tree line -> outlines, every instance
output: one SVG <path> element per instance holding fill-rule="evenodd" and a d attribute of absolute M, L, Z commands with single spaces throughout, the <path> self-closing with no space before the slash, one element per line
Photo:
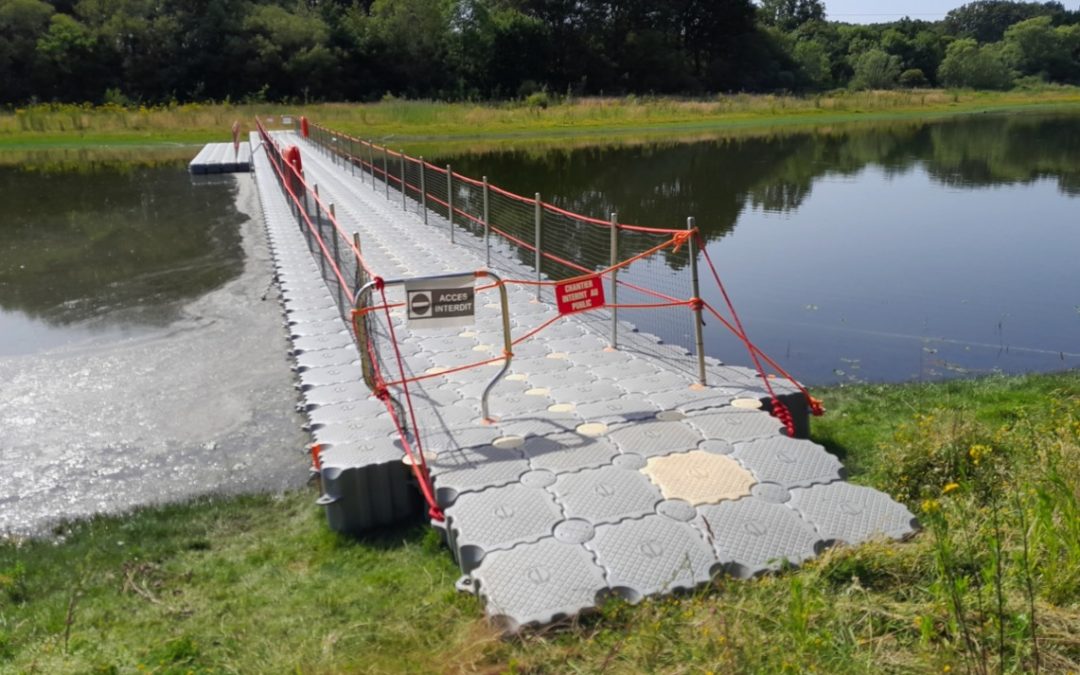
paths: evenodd
<path fill-rule="evenodd" d="M 157 103 L 216 100 L 246 101 L 373 100 L 389 94 L 399 97 L 483 100 L 540 95 L 706 94 L 735 91 L 816 91 L 839 88 L 948 87 L 1005 88 L 1027 81 L 1080 83 L 1080 10 L 1069 11 L 1059 2 L 976 0 L 954 10 L 942 21 L 903 20 L 868 26 L 829 21 L 822 0 L 573 0 L 0 0 L 0 104 L 15 105 L 31 102 Z"/>

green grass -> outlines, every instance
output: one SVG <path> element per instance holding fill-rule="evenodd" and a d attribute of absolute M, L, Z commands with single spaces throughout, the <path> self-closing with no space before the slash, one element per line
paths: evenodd
<path fill-rule="evenodd" d="M 1080 372 L 1074 372 L 897 386 L 862 385 L 821 391 L 831 412 L 814 423 L 814 437 L 844 456 L 855 480 L 902 497 L 928 527 L 911 541 L 834 549 L 801 569 L 750 581 L 721 579 L 693 594 L 652 600 L 633 607 L 616 601 L 570 625 L 501 640 L 485 624 L 478 601 L 453 590 L 458 570 L 431 530 L 419 524 L 357 540 L 328 532 L 312 488 L 277 496 L 206 499 L 56 527 L 54 539 L 0 543 L 0 672 L 449 672 L 464 671 L 538 673 L 591 672 L 998 672 L 1031 672 L 1037 660 L 1044 673 L 1080 669 Z"/>
<path fill-rule="evenodd" d="M 330 103 L 283 107 L 279 105 L 189 104 L 150 108 L 61 104 L 38 105 L 0 114 L 0 151 L 115 146 L 141 147 L 176 144 L 189 145 L 229 138 L 231 123 L 239 120 L 247 131 L 254 116 L 280 118 L 281 113 L 304 114 L 331 127 L 366 138 L 390 142 L 416 154 L 437 146 L 442 151 L 572 140 L 576 142 L 634 142 L 639 136 L 740 133 L 756 129 L 828 125 L 868 119 L 892 119 L 1033 108 L 1080 106 L 1080 88 L 1049 86 L 1040 89 L 1005 92 L 956 92 L 939 90 L 840 92 L 814 96 L 728 95 L 696 100 L 665 98 L 593 98 L 556 101 L 544 108 L 518 101 L 495 104 L 449 103 L 392 99 L 373 104 Z"/>

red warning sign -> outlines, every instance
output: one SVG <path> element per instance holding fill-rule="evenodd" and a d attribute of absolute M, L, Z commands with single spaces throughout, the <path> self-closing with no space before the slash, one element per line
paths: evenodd
<path fill-rule="evenodd" d="M 556 285 L 555 292 L 559 315 L 569 314 L 588 310 L 603 307 L 605 303 L 603 284 L 601 277 L 591 277 L 584 279 L 573 280 Z"/>

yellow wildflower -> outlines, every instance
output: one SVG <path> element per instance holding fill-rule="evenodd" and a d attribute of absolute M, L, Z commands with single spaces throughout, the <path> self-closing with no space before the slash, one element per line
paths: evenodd
<path fill-rule="evenodd" d="M 921 510 L 925 513 L 934 513 L 940 510 L 940 504 L 937 500 L 933 499 L 924 499 L 921 505 Z"/>
<path fill-rule="evenodd" d="M 969 449 L 968 454 L 974 465 L 978 466 L 983 458 L 984 458 L 992 452 L 991 448 L 985 445 L 979 444 L 974 444 Z"/>
<path fill-rule="evenodd" d="M 946 495 L 956 490 L 960 487 L 958 483 L 954 482 L 950 482 L 944 486 L 942 493 Z"/>

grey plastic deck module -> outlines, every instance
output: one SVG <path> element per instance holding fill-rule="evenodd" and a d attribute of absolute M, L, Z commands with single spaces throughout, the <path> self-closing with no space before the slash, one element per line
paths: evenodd
<path fill-rule="evenodd" d="M 481 422 L 480 396 L 501 363 L 448 373 L 448 369 L 502 355 L 502 320 L 497 292 L 477 293 L 475 326 L 421 330 L 406 324 L 403 308 L 393 309 L 396 336 L 409 375 L 436 375 L 410 384 L 422 444 L 445 521 L 437 524 L 464 574 L 458 586 L 479 594 L 491 619 L 509 631 L 574 616 L 615 593 L 632 601 L 708 583 L 717 573 L 746 578 L 805 560 L 836 543 L 856 544 L 875 537 L 904 538 L 918 527 L 912 514 L 880 492 L 846 483 L 840 461 L 812 441 L 786 436 L 782 423 L 764 411 L 731 406 L 734 399 L 767 398 L 755 371 L 710 361 L 707 388 L 695 388 L 694 367 L 685 350 L 628 330 L 617 351 L 590 324 L 569 315 L 515 348 L 508 376 L 496 384 L 491 401 L 493 424 Z M 252 157 L 291 331 L 302 406 L 319 449 L 324 506 L 332 529 L 355 533 L 398 522 L 426 511 L 408 467 L 394 420 L 362 381 L 357 346 L 276 180 L 266 153 L 259 148 Z M 283 144 L 300 146 L 306 178 L 334 208 L 342 228 L 359 234 L 365 259 L 386 279 L 481 270 L 486 258 L 478 238 L 460 234 L 451 246 L 446 222 L 429 212 L 426 225 L 414 199 L 385 191 L 303 138 L 281 132 Z M 520 336 L 558 315 L 554 306 L 536 300 L 534 287 L 509 285 L 511 334 Z M 495 270 L 508 279 L 535 275 L 512 255 L 503 255 Z M 796 407 L 796 388 L 774 382 L 805 430 L 807 409 Z M 390 303 L 403 301 L 403 289 L 387 287 Z"/>
<path fill-rule="evenodd" d="M 244 142 L 235 147 L 232 143 L 212 143 L 205 146 L 189 164 L 189 172 L 195 175 L 227 173 L 242 173 L 251 171 L 251 144 Z"/>

